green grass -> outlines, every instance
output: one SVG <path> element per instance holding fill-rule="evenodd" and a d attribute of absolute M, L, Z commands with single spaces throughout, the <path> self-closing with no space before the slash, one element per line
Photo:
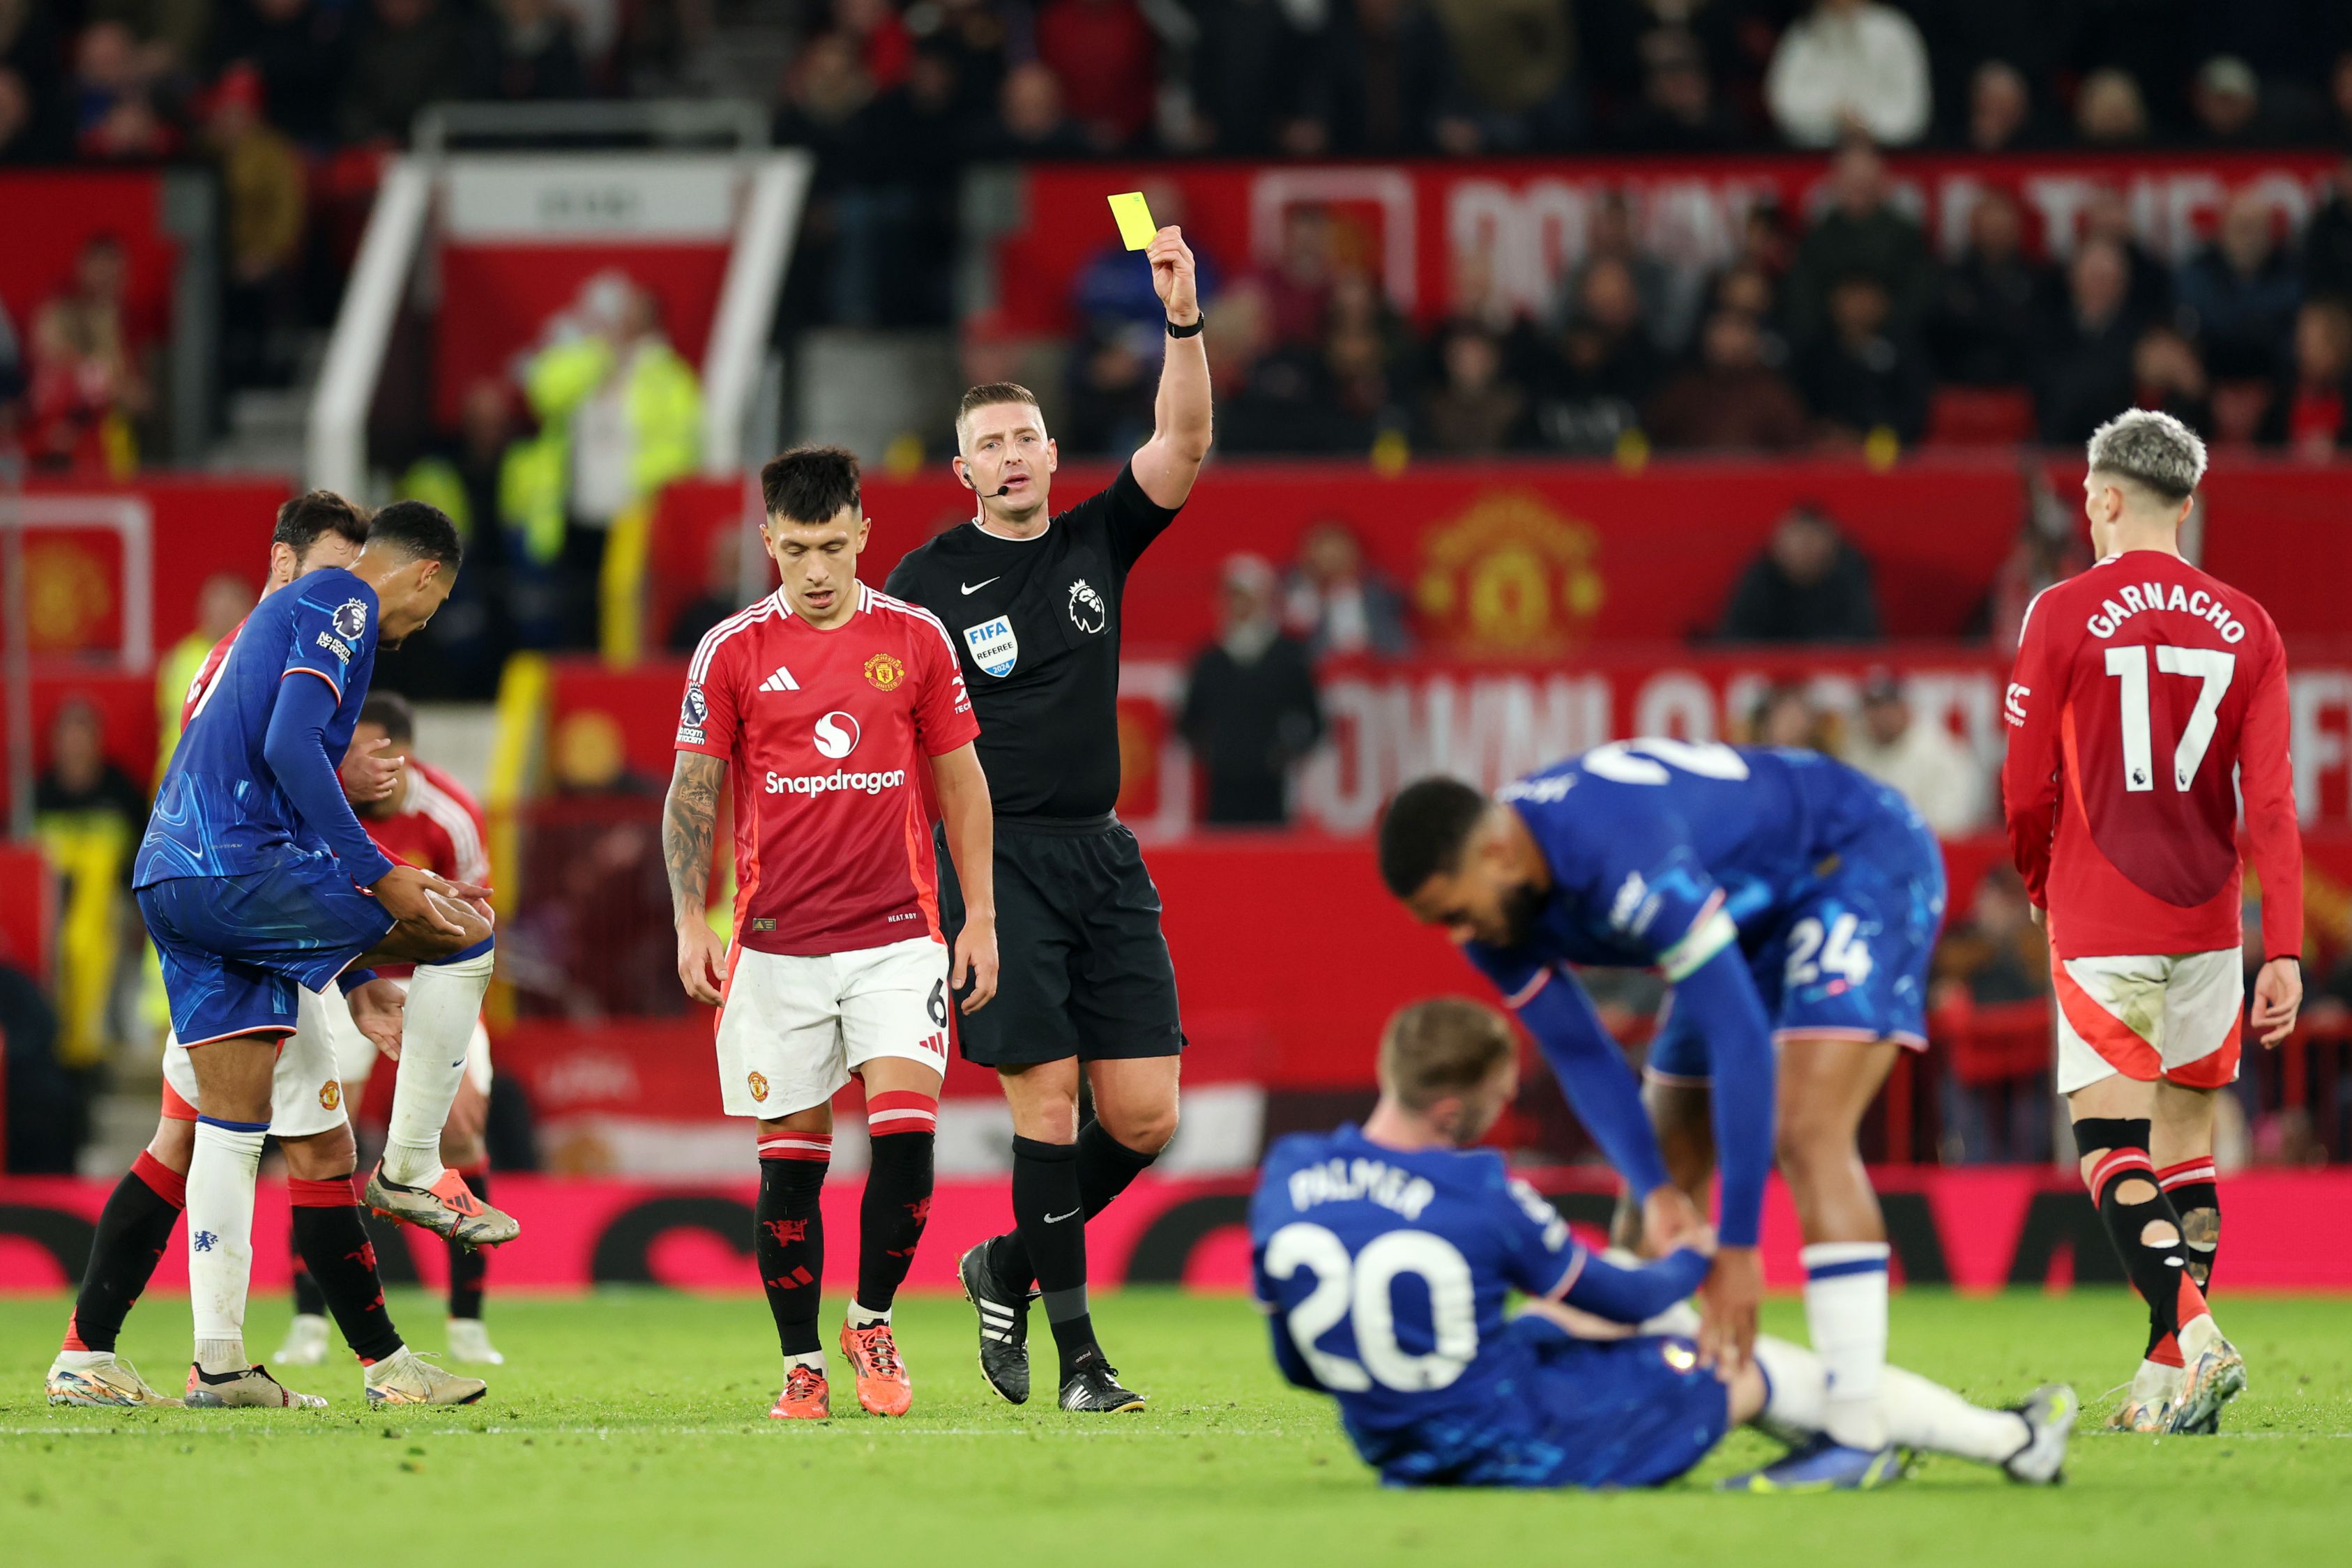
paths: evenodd
<path fill-rule="evenodd" d="M 39 1386 L 68 1306 L 63 1299 L 0 1301 L 0 1539 L 11 1564 L 346 1563 L 640 1563 L 708 1561 L 881 1568 L 902 1563 L 1281 1564 L 1484 1561 L 1511 1552 L 1545 1563 L 1966 1563 L 1975 1568 L 2095 1561 L 2338 1562 L 2352 1527 L 2352 1342 L 2342 1301 L 2225 1298 L 2225 1320 L 2249 1358 L 2254 1382 L 2219 1439 L 2079 1438 L 2064 1489 L 2032 1491 L 1959 1461 L 1932 1460 L 1899 1488 L 1866 1496 L 1760 1499 L 1708 1495 L 1707 1480 L 1769 1450 L 1740 1435 L 1692 1479 L 1660 1493 L 1610 1495 L 1384 1492 L 1350 1454 L 1326 1403 L 1276 1383 L 1255 1313 L 1242 1301 L 1136 1290 L 1098 1301 L 1096 1319 L 1130 1382 L 1155 1396 L 1146 1415 L 1083 1420 L 995 1401 L 975 1373 L 968 1309 L 938 1297 L 902 1302 L 900 1341 L 919 1380 L 916 1414 L 894 1424 L 851 1413 L 821 1428 L 765 1422 L 778 1368 L 762 1302 L 642 1291 L 566 1299 L 493 1299 L 491 1322 L 509 1362 L 471 1409 L 370 1414 L 349 1364 L 288 1378 L 336 1402 L 326 1413 L 51 1410 Z M 2119 1291 L 1973 1299 L 1914 1290 L 1895 1301 L 1895 1359 L 1988 1401 L 2008 1399 L 2046 1377 L 2074 1380 L 2098 1414 L 2137 1349 L 2135 1305 Z M 184 1376 L 187 1325 L 183 1301 L 159 1297 L 134 1315 L 122 1347 L 162 1386 Z M 394 1304 L 422 1346 L 439 1342 L 436 1303 L 411 1294 Z M 275 1345 L 285 1308 L 256 1306 L 255 1348 Z M 1769 1306 L 1768 1328 L 1801 1335 L 1794 1302 Z"/>

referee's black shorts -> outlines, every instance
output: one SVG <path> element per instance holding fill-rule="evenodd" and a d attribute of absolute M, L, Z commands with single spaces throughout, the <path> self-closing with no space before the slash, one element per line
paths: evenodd
<path fill-rule="evenodd" d="M 956 1019 L 963 1056 L 981 1066 L 1005 1067 L 1077 1058 L 1083 1061 L 1175 1055 L 1184 1045 L 1172 965 L 1160 925 L 1162 905 L 1132 832 L 1113 815 L 1082 821 L 997 819 L 994 867 L 1000 968 L 999 991 L 986 1008 Z M 936 841 L 943 920 L 950 943 L 962 927 L 964 905 L 941 831 Z"/>

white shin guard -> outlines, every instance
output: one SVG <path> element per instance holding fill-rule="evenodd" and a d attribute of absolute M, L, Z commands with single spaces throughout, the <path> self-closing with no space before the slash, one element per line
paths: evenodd
<path fill-rule="evenodd" d="M 388 1180 L 410 1186 L 429 1186 L 441 1176 L 440 1137 L 465 1071 L 467 1048 L 494 967 L 494 952 L 485 952 L 467 959 L 417 967 L 407 990 L 401 1051 L 383 1159 L 383 1172 Z"/>

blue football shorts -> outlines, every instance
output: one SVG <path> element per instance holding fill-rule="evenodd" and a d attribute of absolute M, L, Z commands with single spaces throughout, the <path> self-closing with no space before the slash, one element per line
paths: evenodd
<path fill-rule="evenodd" d="M 1696 1347 L 1687 1339 L 1647 1335 L 1601 1343 L 1573 1338 L 1548 1321 L 1530 1315 L 1513 1320 L 1504 1331 L 1534 1353 L 1529 1369 L 1493 1388 L 1493 1400 L 1483 1410 L 1453 1412 L 1377 1436 L 1350 1432 L 1360 1452 L 1392 1487 L 1461 1486 L 1591 1489 L 1651 1487 L 1671 1482 L 1694 1468 L 1723 1439 L 1729 1424 L 1729 1392 L 1714 1372 L 1699 1364 Z"/>
<path fill-rule="evenodd" d="M 161 960 L 175 1038 L 184 1047 L 246 1035 L 286 1036 L 296 1030 L 300 988 L 325 991 L 350 964 L 377 946 L 397 923 L 372 894 L 355 885 L 334 856 L 289 851 L 276 863 L 260 871 L 226 876 L 173 878 L 136 890 L 140 908 Z"/>
<path fill-rule="evenodd" d="M 1793 1037 L 1892 1041 L 1912 1050 L 1925 1050 L 1927 973 L 1947 904 L 1941 847 L 1906 800 L 1887 787 L 1878 786 L 1885 800 L 1875 821 L 1742 943 L 1778 1043 Z M 1663 1082 L 1703 1084 L 1711 1080 L 1710 1054 L 1696 1019 L 1685 1028 L 1670 1003 L 1647 1058 L 1647 1074 Z"/>

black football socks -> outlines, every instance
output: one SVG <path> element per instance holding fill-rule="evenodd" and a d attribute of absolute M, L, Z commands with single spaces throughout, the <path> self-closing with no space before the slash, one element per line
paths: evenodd
<path fill-rule="evenodd" d="M 142 1149 L 131 1170 L 121 1177 L 102 1209 L 65 1341 L 65 1349 L 112 1352 L 128 1311 L 144 1290 L 170 1241 L 184 1206 L 184 1179 Z"/>
<path fill-rule="evenodd" d="M 1078 1190 L 1084 1218 L 1089 1221 L 1125 1191 L 1136 1177 L 1155 1162 L 1159 1153 L 1141 1153 L 1120 1143 L 1103 1129 L 1099 1121 L 1090 1121 L 1081 1129 L 1076 1147 Z M 989 1254 L 990 1264 L 1000 1284 L 1015 1297 L 1026 1291 L 1038 1279 L 1020 1231 L 995 1239 Z"/>
<path fill-rule="evenodd" d="M 761 1136 L 761 1185 L 755 1209 L 754 1254 L 786 1361 L 822 1356 L 818 1328 L 824 1254 L 821 1196 L 829 1163 L 831 1134 L 789 1132 Z"/>
<path fill-rule="evenodd" d="M 1013 1140 L 1013 1201 L 1017 1236 L 1032 1262 L 1059 1355 L 1062 1379 L 1066 1382 L 1079 1363 L 1101 1356 L 1092 1331 L 1086 1288 L 1087 1268 L 1084 1208 L 1076 1144 L 1055 1144 L 1016 1135 Z"/>

